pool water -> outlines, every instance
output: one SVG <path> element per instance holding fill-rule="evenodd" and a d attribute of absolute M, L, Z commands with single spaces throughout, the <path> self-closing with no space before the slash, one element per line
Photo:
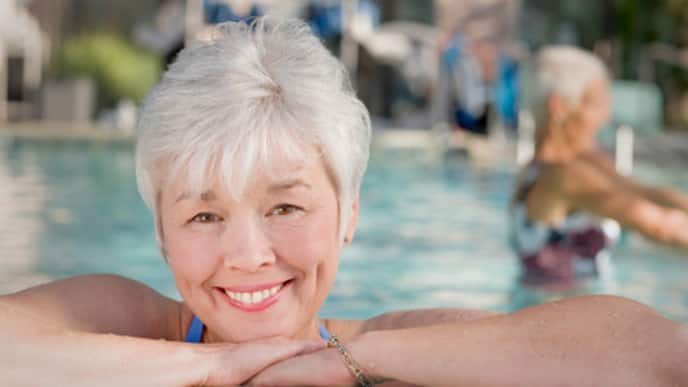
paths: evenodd
<path fill-rule="evenodd" d="M 517 284 L 518 268 L 507 241 L 508 225 L 506 213 L 515 171 L 512 166 L 478 167 L 459 156 L 445 157 L 429 149 L 389 149 L 375 148 L 362 189 L 360 222 L 354 242 L 344 250 L 336 283 L 322 310 L 322 315 L 359 318 L 390 310 L 426 307 L 458 307 L 509 311 L 523 306 L 523 290 Z M 116 273 L 139 280 L 170 296 L 178 298 L 171 275 L 156 249 L 151 217 L 136 191 L 132 146 L 76 143 L 51 144 L 26 141 L 5 141 L 0 147 L 0 294 L 55 279 L 83 273 Z M 688 256 L 678 251 L 655 245 L 634 234 L 626 234 L 615 252 L 613 276 L 600 287 L 602 291 L 627 296 L 652 305 L 669 317 L 688 322 Z M 688 191 L 688 172 L 668 171 L 645 165 L 637 168 L 636 175 L 648 182 L 673 185 Z"/>

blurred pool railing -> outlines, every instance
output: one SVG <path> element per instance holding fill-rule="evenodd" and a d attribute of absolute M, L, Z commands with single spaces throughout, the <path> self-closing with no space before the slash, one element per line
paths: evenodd
<path fill-rule="evenodd" d="M 636 134 L 646 136 L 658 134 L 661 130 L 663 121 L 661 92 L 658 86 L 653 83 L 633 81 L 614 81 L 612 88 L 613 109 L 612 114 L 612 122 L 616 128 L 615 141 L 616 167 L 622 174 L 630 174 L 632 170 L 634 139 Z"/>
<path fill-rule="evenodd" d="M 8 72 L 6 64 L 7 60 L 6 59 L 7 55 L 4 48 L 4 45 L 0 41 L 0 122 L 3 122 L 7 120 L 7 101 L 5 96 L 7 95 L 7 72 Z"/>

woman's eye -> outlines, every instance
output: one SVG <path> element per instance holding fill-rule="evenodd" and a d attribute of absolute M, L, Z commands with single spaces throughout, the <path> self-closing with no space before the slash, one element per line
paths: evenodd
<path fill-rule="evenodd" d="M 282 204 L 277 206 L 268 214 L 271 215 L 282 216 L 291 214 L 297 211 L 301 210 L 301 208 L 293 205 L 286 204 Z"/>
<path fill-rule="evenodd" d="M 190 222 L 206 223 L 210 223 L 220 221 L 221 219 L 220 217 L 214 214 L 210 213 L 199 213 L 192 218 Z"/>

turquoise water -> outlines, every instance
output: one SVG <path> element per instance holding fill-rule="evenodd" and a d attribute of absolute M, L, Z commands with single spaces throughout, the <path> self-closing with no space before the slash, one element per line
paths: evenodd
<path fill-rule="evenodd" d="M 444 158 L 429 150 L 375 149 L 363 186 L 361 218 L 354 243 L 344 250 L 340 271 L 333 290 L 323 309 L 323 314 L 347 317 L 364 317 L 388 310 L 445 306 L 509 311 L 521 306 L 523 292 L 516 284 L 518 269 L 507 243 L 506 209 L 515 172 L 508 166 L 476 167 L 460 157 Z M 138 197 L 133 170 L 133 149 L 129 145 L 51 144 L 20 141 L 0 145 L 0 294 L 49 280 L 77 274 L 98 272 L 117 273 L 145 282 L 165 294 L 178 298 L 170 273 L 156 250 L 150 214 Z M 688 258 L 677 251 L 655 245 L 629 233 L 615 253 L 613 278 L 604 284 L 605 291 L 630 297 L 652 305 L 669 317 L 688 322 Z M 640 166 L 636 174 L 647 181 L 674 185 L 688 191 L 688 173 Z"/>

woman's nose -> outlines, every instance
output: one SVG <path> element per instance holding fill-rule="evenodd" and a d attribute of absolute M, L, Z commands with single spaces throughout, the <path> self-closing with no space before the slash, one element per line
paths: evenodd
<path fill-rule="evenodd" d="M 222 250 L 224 267 L 230 269 L 250 272 L 254 272 L 264 267 L 274 264 L 276 259 L 270 242 L 259 221 L 254 219 L 246 219 L 244 220 L 234 219 L 223 232 Z"/>

